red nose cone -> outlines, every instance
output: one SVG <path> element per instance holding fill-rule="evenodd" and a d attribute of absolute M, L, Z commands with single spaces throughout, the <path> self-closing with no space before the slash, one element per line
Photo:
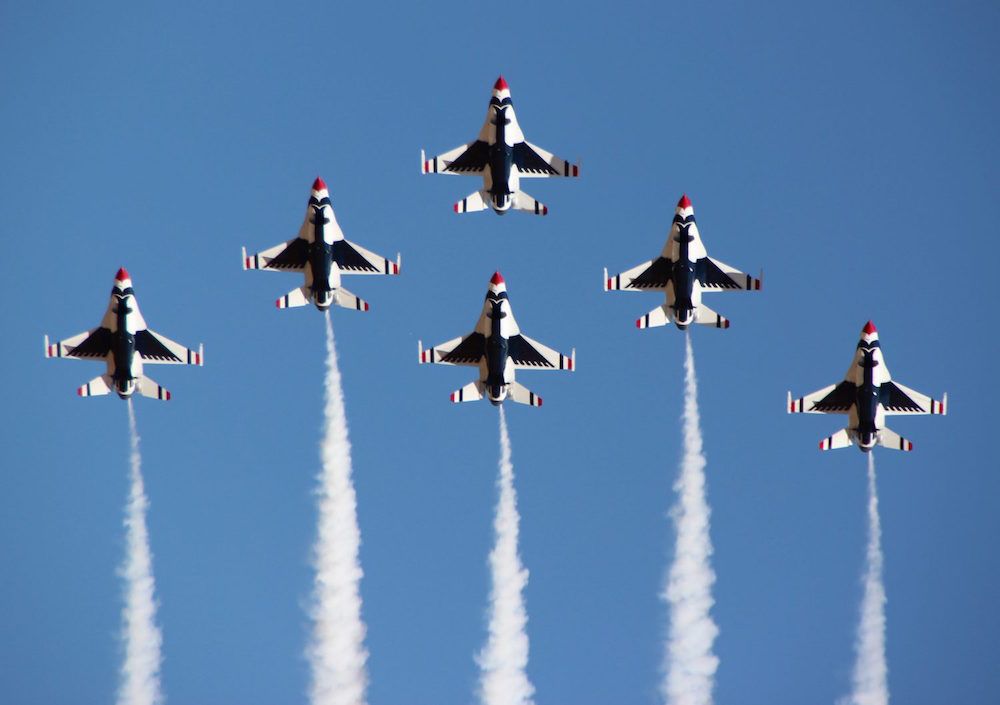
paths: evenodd
<path fill-rule="evenodd" d="M 691 207 L 691 202 L 687 195 L 683 194 L 677 205 L 678 208 L 682 209 L 686 209 Z"/>
<path fill-rule="evenodd" d="M 118 271 L 116 275 L 116 281 L 123 281 L 131 278 L 125 267 L 121 267 Z"/>
<path fill-rule="evenodd" d="M 504 284 L 504 280 L 501 274 L 497 270 L 489 282 L 493 285 L 497 285 Z"/>
<path fill-rule="evenodd" d="M 498 91 L 505 90 L 509 90 L 509 86 L 501 74 L 497 80 L 494 86 L 494 90 Z"/>
<path fill-rule="evenodd" d="M 862 331 L 866 335 L 871 335 L 877 333 L 877 329 L 871 320 L 869 320 Z"/>
<path fill-rule="evenodd" d="M 314 182 L 312 186 L 312 191 L 318 191 L 327 190 L 327 187 L 324 181 L 319 177 L 317 177 Z"/>

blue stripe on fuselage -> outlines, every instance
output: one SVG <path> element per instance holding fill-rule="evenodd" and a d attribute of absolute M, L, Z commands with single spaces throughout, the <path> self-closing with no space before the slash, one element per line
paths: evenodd
<path fill-rule="evenodd" d="M 675 299 L 673 308 L 678 319 L 688 319 L 687 313 L 693 309 L 693 291 L 695 282 L 699 279 L 698 274 L 699 265 L 703 268 L 702 262 L 692 262 L 690 255 L 690 243 L 694 237 L 688 233 L 695 221 L 693 215 L 682 219 L 678 213 L 673 220 L 678 229 L 674 239 L 678 242 L 679 248 L 677 261 L 672 263 L 671 278 L 674 284 Z"/>
<path fill-rule="evenodd" d="M 313 225 L 313 241 L 310 248 L 309 258 L 312 269 L 313 281 L 311 286 L 314 296 L 318 301 L 320 292 L 330 291 L 329 281 L 333 258 L 332 245 L 325 240 L 325 225 L 331 221 L 325 214 L 323 207 L 329 204 L 329 199 L 325 198 L 318 201 L 313 196 L 310 200 L 310 206 L 313 210 L 311 221 Z"/>
<path fill-rule="evenodd" d="M 111 349 L 115 365 L 113 377 L 117 390 L 125 389 L 132 379 L 131 368 L 135 353 L 135 338 L 127 329 L 127 315 L 135 310 L 128 305 L 129 300 L 132 296 L 132 288 L 127 288 L 123 293 L 113 293 L 117 299 L 114 309 L 117 329 L 114 333 L 111 343 Z"/>
<path fill-rule="evenodd" d="M 875 346 L 867 345 L 862 348 L 863 357 L 858 364 L 863 368 L 863 376 L 862 383 L 856 388 L 856 406 L 858 417 L 858 433 L 863 444 L 868 444 L 876 432 L 876 422 L 877 410 L 881 400 L 880 385 L 876 385 L 874 381 L 874 368 L 879 364 L 873 356 Z"/>
<path fill-rule="evenodd" d="M 496 139 L 493 145 L 490 145 L 488 152 L 488 163 L 492 177 L 490 192 L 495 209 L 505 208 L 510 196 L 509 182 L 513 163 L 513 147 L 506 143 L 506 125 L 511 122 L 506 116 L 507 106 L 494 105 L 492 100 L 491 105 L 494 112 L 492 121 L 496 128 Z"/>
<path fill-rule="evenodd" d="M 491 293 L 488 297 L 492 310 L 488 315 L 491 320 L 491 333 L 486 342 L 487 374 L 486 384 L 492 388 L 497 388 L 504 384 L 504 372 L 508 355 L 508 342 L 501 332 L 501 319 L 505 317 L 506 313 L 502 311 L 502 299 L 507 297 L 505 292 L 495 295 Z"/>

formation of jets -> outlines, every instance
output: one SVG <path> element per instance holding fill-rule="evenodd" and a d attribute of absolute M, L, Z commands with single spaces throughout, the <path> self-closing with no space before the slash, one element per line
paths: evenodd
<path fill-rule="evenodd" d="M 484 187 L 453 205 L 456 214 L 492 208 L 499 215 L 513 209 L 546 216 L 549 208 L 520 190 L 520 178 L 579 176 L 579 167 L 526 141 L 515 113 L 508 84 L 501 76 L 495 83 L 485 122 L 476 140 L 429 159 L 421 154 L 421 173 L 481 176 Z M 694 324 L 726 329 L 731 321 L 706 306 L 701 299 L 705 291 L 759 291 L 763 281 L 709 256 L 697 227 L 691 200 L 684 194 L 677 204 L 669 234 L 660 256 L 611 277 L 604 269 L 603 290 L 663 292 L 666 302 L 636 320 L 639 329 L 673 324 L 682 331 Z M 504 279 L 497 271 L 491 279 L 479 320 L 472 332 L 427 349 L 418 342 L 419 364 L 461 365 L 479 368 L 477 378 L 451 394 L 453 403 L 486 399 L 496 406 L 508 400 L 531 406 L 542 406 L 542 398 L 516 381 L 515 370 L 576 370 L 575 349 L 568 357 L 522 334 L 513 314 Z M 394 262 L 346 239 L 337 221 L 325 182 L 319 177 L 313 183 L 303 222 L 295 238 L 251 255 L 242 250 L 242 268 L 302 273 L 305 283 L 276 300 L 279 309 L 313 305 L 322 312 L 334 305 L 367 312 L 370 304 L 342 287 L 341 276 L 355 274 L 399 275 L 400 255 Z M 45 337 L 45 356 L 105 361 L 107 371 L 77 389 L 80 396 L 106 395 L 113 390 L 124 400 L 135 394 L 169 401 L 171 393 L 143 374 L 143 364 L 205 364 L 202 346 L 194 351 L 148 329 L 139 309 L 127 270 L 118 270 L 107 311 L 99 327 L 51 344 Z M 788 413 L 847 413 L 849 426 L 819 442 L 823 451 L 855 444 L 865 453 L 877 445 L 909 451 L 914 445 L 885 426 L 887 414 L 946 414 L 947 394 L 940 402 L 891 380 L 874 325 L 868 321 L 844 381 L 797 399 L 788 394 Z"/>

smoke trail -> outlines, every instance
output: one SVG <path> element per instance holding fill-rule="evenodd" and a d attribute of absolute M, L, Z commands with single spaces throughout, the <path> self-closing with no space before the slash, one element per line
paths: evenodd
<path fill-rule="evenodd" d="M 362 619 L 359 585 L 362 574 L 359 559 L 360 534 L 356 513 L 356 496 L 351 477 L 351 458 L 343 395 L 331 319 L 326 311 L 326 336 L 325 429 L 321 444 L 322 469 L 319 478 L 318 534 L 313 551 L 313 562 L 316 573 L 310 614 L 313 624 L 313 634 L 307 651 L 312 671 L 311 702 L 315 705 L 363 705 L 367 683 L 366 661 L 368 654 L 364 646 L 366 628 Z"/>
<path fill-rule="evenodd" d="M 132 400 L 128 399 L 128 408 L 130 439 L 130 491 L 124 523 L 126 531 L 126 555 L 119 572 L 125 580 L 125 603 L 122 613 L 122 636 L 125 643 L 125 658 L 121 670 L 121 682 L 117 699 L 118 705 L 155 705 L 163 702 L 159 676 L 161 661 L 162 635 L 155 622 L 156 612 L 155 589 L 146 520 L 148 504 L 141 472 L 141 458 L 136 421 Z"/>
<path fill-rule="evenodd" d="M 489 558 L 493 583 L 490 597 L 489 634 L 487 643 L 477 659 L 480 669 L 480 699 L 483 705 L 531 705 L 534 689 L 526 673 L 529 645 L 526 629 L 527 617 L 522 594 L 528 579 L 528 571 L 522 566 L 518 552 L 519 518 L 516 503 L 510 442 L 504 410 L 500 407 L 500 445 L 501 453 L 498 482 L 499 494 L 494 523 L 495 543 Z"/>
<path fill-rule="evenodd" d="M 709 533 L 709 510 L 705 494 L 705 458 L 702 451 L 702 436 L 700 426 L 694 358 L 690 337 L 686 335 L 685 390 L 683 421 L 684 446 L 679 477 L 673 486 L 678 498 L 671 512 L 676 531 L 675 554 L 661 598 L 668 603 L 670 610 L 670 627 L 664 666 L 666 675 L 660 689 L 668 705 L 710 705 L 718 661 L 711 648 L 719 630 L 709 614 L 714 601 L 711 590 L 716 577 L 709 563 L 712 549 Z"/>
<path fill-rule="evenodd" d="M 885 645 L 885 610 L 886 596 L 882 577 L 883 560 L 874 457 L 874 453 L 868 452 L 868 503 L 869 539 L 866 556 L 866 566 L 863 578 L 863 594 L 856 643 L 856 659 L 853 676 L 853 690 L 849 700 L 850 705 L 887 705 L 889 699 Z"/>

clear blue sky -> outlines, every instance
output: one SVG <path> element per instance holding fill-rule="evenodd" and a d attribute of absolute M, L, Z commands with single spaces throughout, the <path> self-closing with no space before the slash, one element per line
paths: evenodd
<path fill-rule="evenodd" d="M 305 703 L 307 620 L 323 365 L 323 318 L 314 310 L 276 311 L 272 300 L 298 284 L 293 276 L 240 271 L 239 246 L 262 249 L 296 233 L 314 176 L 325 177 L 346 236 L 382 254 L 403 253 L 403 277 L 350 279 L 347 287 L 372 302 L 371 314 L 334 310 L 354 450 L 373 705 L 471 703 L 484 631 L 497 452 L 497 414 L 488 404 L 451 406 L 447 394 L 471 379 L 463 369 L 417 367 L 417 339 L 437 343 L 472 329 L 492 270 L 501 268 L 523 331 L 559 350 L 577 346 L 579 372 L 518 377 L 547 401 L 543 409 L 512 408 L 510 422 L 523 521 L 532 676 L 539 704 L 655 703 L 666 614 L 656 596 L 674 539 L 666 516 L 680 448 L 682 337 L 674 328 L 637 332 L 632 321 L 659 303 L 654 295 L 602 293 L 601 268 L 619 271 L 658 254 L 680 193 L 690 194 L 709 253 L 748 272 L 766 268 L 763 293 L 712 295 L 705 302 L 734 321 L 730 331 L 694 330 L 716 551 L 719 703 L 830 703 L 848 691 L 864 546 L 864 459 L 856 450 L 820 454 L 815 443 L 838 427 L 837 417 L 787 417 L 784 391 L 807 392 L 842 378 L 865 320 L 875 319 L 893 376 L 926 394 L 951 393 L 948 418 L 899 418 L 891 424 L 917 446 L 912 454 L 877 453 L 887 571 L 889 684 L 895 703 L 972 705 L 1000 701 L 996 654 L 1000 466 L 991 447 L 997 420 L 998 123 L 1000 10 L 994 3 L 854 3 L 812 7 L 781 3 L 330 4 L 326 3 L 4 3 L 0 8 L 0 209 L 5 379 L 0 431 L 0 700 L 23 705 L 111 702 L 117 683 L 127 445 L 126 406 L 114 398 L 80 400 L 73 389 L 99 372 L 96 364 L 42 359 L 42 335 L 67 336 L 97 324 L 118 266 L 128 266 L 149 325 L 184 344 L 206 343 L 205 368 L 151 368 L 174 401 L 138 400 L 164 649 L 163 685 L 170 703 Z M 508 79 L 527 139 L 584 166 L 581 180 L 524 184 L 551 209 L 548 218 L 451 213 L 450 204 L 478 187 L 474 179 L 419 175 L 419 149 L 440 152 L 475 137 L 500 72 Z"/>

